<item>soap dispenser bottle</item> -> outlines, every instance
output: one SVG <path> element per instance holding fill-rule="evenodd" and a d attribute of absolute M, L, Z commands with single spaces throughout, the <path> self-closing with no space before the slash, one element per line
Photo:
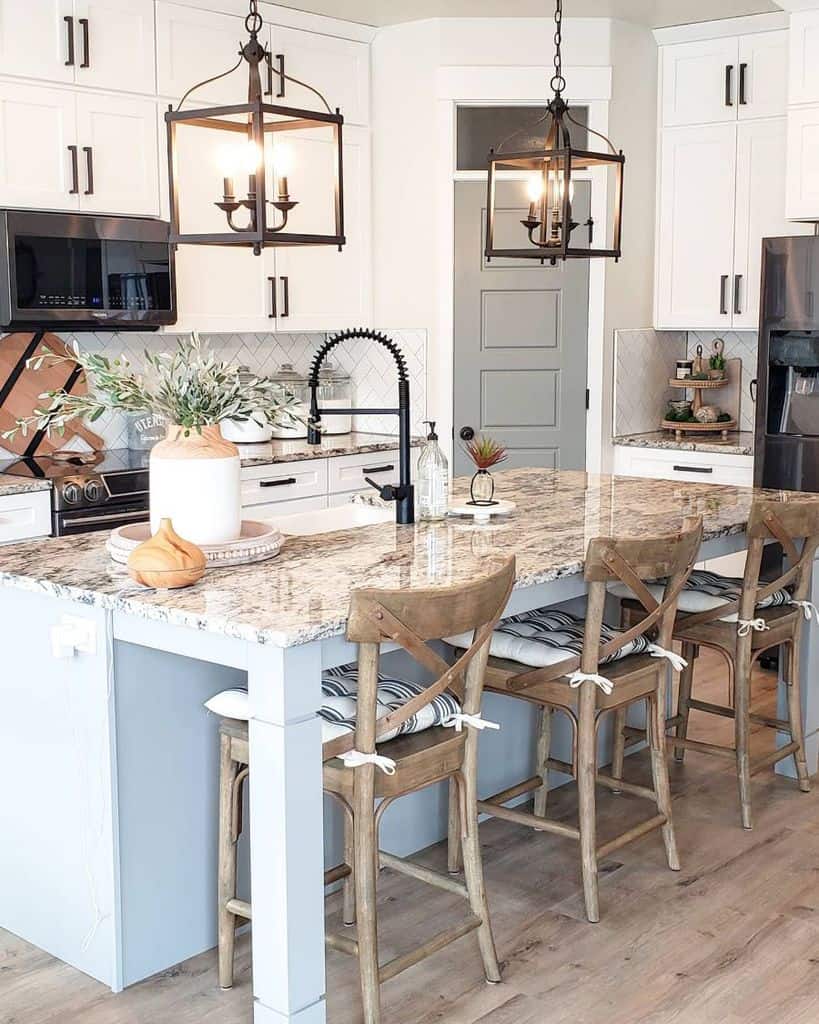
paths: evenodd
<path fill-rule="evenodd" d="M 448 509 L 448 493 L 449 483 L 448 462 L 438 443 L 438 436 L 435 432 L 435 421 L 423 421 L 429 425 L 429 432 L 418 463 L 418 472 L 419 515 L 421 520 L 440 520 L 446 516 Z"/>

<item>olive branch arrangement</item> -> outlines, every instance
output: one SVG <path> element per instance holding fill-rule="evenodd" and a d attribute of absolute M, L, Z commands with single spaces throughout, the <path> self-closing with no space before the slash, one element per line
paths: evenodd
<path fill-rule="evenodd" d="M 298 400 L 284 386 L 265 377 L 243 375 L 240 383 L 238 366 L 218 361 L 195 332 L 191 337 L 178 340 L 174 351 L 162 353 L 144 352 L 145 363 L 144 372 L 137 372 L 125 356 L 111 359 L 100 354 L 82 352 L 76 342 L 71 344 L 72 355 L 43 354 L 30 359 L 27 365 L 36 370 L 46 364 L 71 363 L 82 368 L 90 385 L 86 395 L 72 394 L 64 389 L 46 391 L 38 397 L 45 403 L 30 416 L 17 420 L 15 427 L 1 435 L 8 440 L 20 430 L 25 436 L 30 428 L 63 434 L 67 423 L 76 418 L 86 418 L 91 424 L 107 411 L 155 413 L 184 428 L 186 435 L 226 419 L 288 425 L 299 420 L 293 409 Z"/>

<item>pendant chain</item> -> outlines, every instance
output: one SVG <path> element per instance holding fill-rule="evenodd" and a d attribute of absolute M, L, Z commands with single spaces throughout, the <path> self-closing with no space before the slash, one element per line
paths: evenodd
<path fill-rule="evenodd" d="M 263 20 L 258 11 L 258 0 L 249 0 L 249 12 L 245 19 L 245 27 L 249 34 L 255 38 L 263 26 Z"/>
<path fill-rule="evenodd" d="M 555 25 L 554 42 L 555 46 L 554 65 L 554 74 L 551 80 L 550 85 L 558 98 L 566 86 L 566 81 L 562 74 L 562 56 L 561 52 L 562 36 L 562 27 L 563 9 L 562 0 L 556 0 L 555 14 L 554 17 Z"/>

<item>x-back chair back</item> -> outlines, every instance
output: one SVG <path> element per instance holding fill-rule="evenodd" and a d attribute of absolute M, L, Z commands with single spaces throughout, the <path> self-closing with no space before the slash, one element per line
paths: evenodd
<path fill-rule="evenodd" d="M 348 639 L 359 644 L 358 699 L 355 733 L 329 742 L 324 747 L 325 760 L 353 749 L 366 754 L 373 753 L 379 739 L 405 722 L 447 689 L 459 696 L 465 714 L 472 715 L 479 713 L 483 678 L 491 635 L 502 614 L 514 584 L 515 560 L 511 557 L 499 570 L 484 578 L 460 587 L 411 590 L 360 589 L 352 594 L 347 633 Z M 419 695 L 388 715 L 376 719 L 379 657 L 380 644 L 389 641 L 398 644 L 422 666 L 439 675 Z M 469 630 L 475 630 L 473 644 L 451 666 L 426 643 Z"/>
<path fill-rule="evenodd" d="M 589 541 L 584 572 L 588 587 L 583 650 L 581 655 L 550 666 L 522 673 L 509 683 L 509 690 L 518 691 L 569 674 L 578 669 L 585 673 L 597 673 L 600 662 L 655 627 L 658 631 L 657 642 L 660 647 L 670 647 L 678 597 L 685 586 L 698 554 L 702 539 L 702 520 L 697 520 L 695 525 L 685 524 L 683 531 L 674 535 L 648 539 L 598 537 Z M 646 614 L 641 620 L 611 640 L 601 644 L 601 633 L 608 582 L 621 581 L 629 587 L 643 606 Z M 668 579 L 661 601 L 654 598 L 644 583 L 663 578 Z"/>

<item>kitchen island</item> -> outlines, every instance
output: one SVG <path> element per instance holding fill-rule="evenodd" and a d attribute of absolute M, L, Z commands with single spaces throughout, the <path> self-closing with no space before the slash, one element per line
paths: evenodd
<path fill-rule="evenodd" d="M 0 609 L 5 655 L 0 694 L 0 764 L 4 785 L 4 831 L 16 841 L 0 845 L 0 924 L 117 989 L 215 945 L 216 722 L 200 706 L 209 695 L 232 685 L 249 685 L 251 715 L 250 873 L 253 891 L 253 981 L 256 1024 L 315 1024 L 324 1020 L 323 869 L 325 848 L 338 840 L 322 812 L 319 706 L 321 669 L 355 660 L 355 651 L 343 636 L 350 591 L 360 586 L 422 587 L 462 583 L 490 570 L 498 557 L 517 556 L 517 580 L 508 613 L 578 599 L 585 590 L 581 571 L 588 539 L 600 535 L 650 536 L 675 531 L 691 514 L 704 516 L 704 559 L 740 550 L 754 493 L 747 488 L 528 469 L 497 473 L 497 494 L 518 504 L 514 516 L 485 528 L 460 520 L 400 527 L 388 522 L 307 537 L 291 537 L 273 562 L 211 572 L 192 589 L 172 592 L 142 591 L 108 558 L 101 535 L 18 544 L 0 551 Z M 481 738 L 481 787 L 492 792 L 518 779 L 532 754 L 533 724 L 521 702 L 488 697 L 488 716 L 502 721 L 502 731 Z M 441 805 L 441 831 L 434 835 L 420 827 L 431 815 L 413 813 L 414 796 L 385 817 L 382 846 L 403 855 L 442 836 L 444 799 L 432 792 Z M 809 768 L 816 771 L 819 715 L 819 660 L 816 631 L 807 633 L 803 652 Z M 787 501 L 815 500 L 815 496 L 790 492 Z M 468 481 L 457 481 L 455 494 L 465 493 Z"/>

